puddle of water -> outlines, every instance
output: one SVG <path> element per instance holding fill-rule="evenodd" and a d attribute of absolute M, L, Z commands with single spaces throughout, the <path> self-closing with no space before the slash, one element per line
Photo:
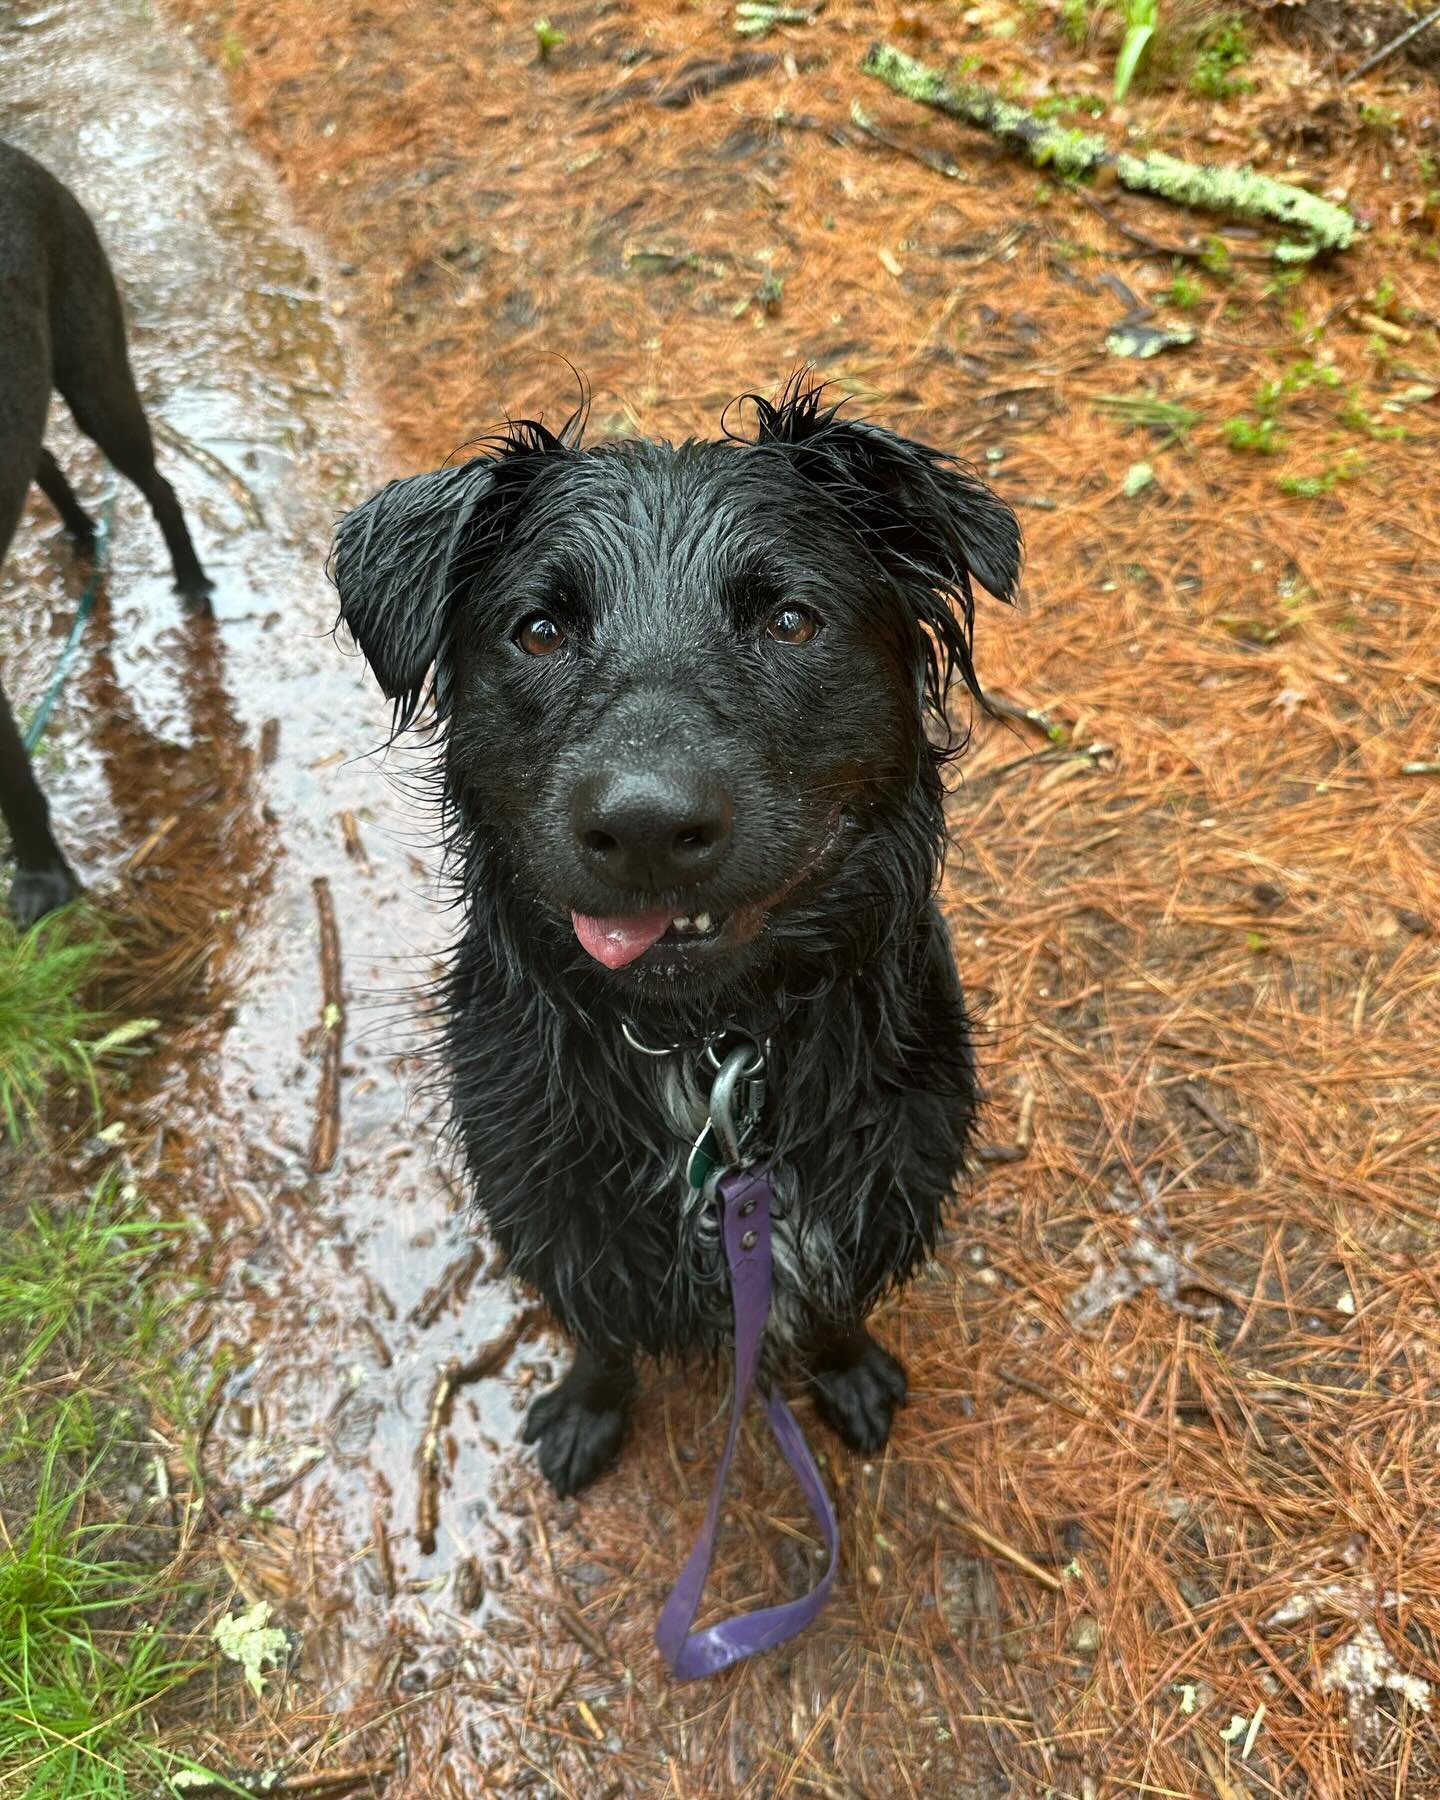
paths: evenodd
<path fill-rule="evenodd" d="M 416 1313 L 469 1243 L 437 1147 L 436 1102 L 417 1096 L 416 1021 L 408 996 L 433 973 L 449 929 L 427 890 L 430 823 L 364 754 L 383 732 L 383 705 L 329 638 L 335 603 L 323 571 L 335 514 L 373 485 L 381 434 L 329 312 L 322 257 L 289 222 L 274 180 L 240 140 L 216 76 L 138 6 L 67 0 L 0 23 L 0 129 L 69 183 L 96 220 L 127 301 L 135 372 L 153 420 L 221 459 L 233 482 L 167 441 L 159 449 L 216 588 L 214 630 L 181 621 L 161 540 L 138 494 L 118 491 L 107 590 L 41 756 L 60 835 L 89 885 L 102 892 L 141 854 L 125 889 L 161 943 L 168 1031 L 124 1109 L 136 1160 L 151 1188 L 202 1228 L 198 1267 L 214 1293 L 208 1347 L 235 1359 L 208 1448 L 212 1467 L 256 1505 L 274 1505 L 327 1560 L 306 1638 L 310 1664 L 336 1692 L 362 1675 L 386 1640 L 388 1604 L 369 1544 L 375 1520 L 388 1526 L 397 1591 L 447 1574 L 516 1428 L 510 1386 L 489 1380 L 461 1396 L 436 1554 L 415 1549 L 416 1455 L 435 1369 L 495 1335 L 514 1309 L 507 1289 L 475 1279 L 463 1299 Z M 0 580 L 6 682 L 22 716 L 37 699 L 84 582 L 51 515 L 35 495 Z M 310 1148 L 322 1095 L 323 993 L 315 878 L 328 882 L 337 919 L 347 1016 L 338 1090 L 340 1145 L 332 1173 L 310 1173 Z M 56 400 L 48 440 L 87 504 L 99 505 L 111 477 Z M 351 814 L 363 855 L 346 853 L 343 815 Z M 182 920 L 195 945 L 164 938 Z"/>

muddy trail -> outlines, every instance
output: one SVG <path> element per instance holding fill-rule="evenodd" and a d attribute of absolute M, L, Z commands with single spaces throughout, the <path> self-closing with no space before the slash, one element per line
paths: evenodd
<path fill-rule="evenodd" d="M 1114 63 L 1114 18 L 989 0 L 962 13 L 838 4 L 741 47 L 728 12 L 597 1 L 565 11 L 543 56 L 530 14 L 383 0 L 177 0 L 171 15 L 60 0 L 0 17 L 0 128 L 67 178 L 96 215 L 130 304 L 136 366 L 218 593 L 213 632 L 181 624 L 142 504 L 119 494 L 107 591 L 44 755 L 64 840 L 135 946 L 113 999 L 164 1024 L 120 1105 L 128 1163 L 164 1213 L 198 1222 L 193 1264 L 210 1292 L 192 1354 L 223 1377 L 205 1451 L 212 1538 L 242 1600 L 270 1599 L 300 1648 L 288 1676 L 200 1747 L 215 1765 L 264 1770 L 297 1744 L 336 1764 L 381 1759 L 361 1790 L 395 1800 L 529 1792 L 621 1796 L 1429 1795 L 1440 1787 L 1433 1686 L 1440 1681 L 1440 1481 L 1429 1439 L 1440 1382 L 1439 1033 L 1440 811 L 1430 769 L 1440 751 L 1433 611 L 1440 566 L 1440 300 L 1434 95 L 1407 59 L 1342 92 L 1319 5 L 1245 13 L 1261 42 L 1225 106 L 1163 80 L 1102 128 L 1288 173 L 1354 204 L 1366 230 L 1340 263 L 1280 280 L 1249 232 L 1071 191 L 863 82 L 858 58 L 877 31 L 1087 125 Z M 335 514 L 389 472 L 434 465 L 501 414 L 563 416 L 574 389 L 560 352 L 595 382 L 594 431 L 713 432 L 723 402 L 814 360 L 889 423 L 971 456 L 1025 513 L 1028 607 L 982 620 L 980 671 L 1010 716 L 978 722 L 956 798 L 947 905 L 961 969 L 982 1018 L 988 1141 L 940 1258 L 877 1322 L 911 1372 L 911 1401 L 882 1460 L 824 1453 L 842 1521 L 842 1575 L 823 1621 L 783 1653 L 692 1688 L 665 1679 L 650 1633 L 702 1511 L 727 1399 L 723 1378 L 649 1374 L 623 1465 L 576 1504 L 554 1502 L 514 1446 L 521 1409 L 561 1354 L 469 1235 L 439 1140 L 416 1001 L 449 936 L 414 760 L 370 756 L 386 722 L 374 689 L 334 645 L 323 561 Z M 715 1572 L 716 1613 L 800 1591 L 820 1552 L 809 1517 L 752 1419 Z M 41 691 L 83 579 L 38 499 L 0 578 L 0 648 L 22 713 Z M 1121 361 L 1106 345 L 1118 321 L 1143 317 L 1173 333 L 1155 359 Z M 50 441 L 97 506 L 109 477 L 61 423 Z"/>
<path fill-rule="evenodd" d="M 444 1584 L 515 1434 L 509 1389 L 491 1379 L 460 1398 L 446 1530 L 428 1558 L 416 1551 L 417 1453 L 436 1369 L 506 1330 L 516 1307 L 506 1288 L 487 1283 L 438 1159 L 434 1107 L 418 1092 L 414 993 L 432 977 L 447 928 L 433 897 L 427 821 L 370 754 L 385 735 L 384 711 L 330 636 L 336 609 L 323 569 L 335 516 L 371 486 L 385 436 L 334 319 L 326 261 L 290 220 L 271 173 L 239 142 L 220 83 L 179 37 L 138 6 L 93 7 L 63 3 L 0 18 L 3 131 L 69 183 L 97 221 L 129 308 L 133 362 L 160 446 L 216 588 L 214 629 L 181 620 L 161 540 L 140 497 L 114 478 L 56 401 L 47 440 L 93 512 L 110 516 L 110 560 L 98 608 L 40 754 L 56 818 L 74 864 L 128 946 L 108 975 L 114 1005 L 163 1019 L 158 1045 L 116 1103 L 126 1166 L 161 1210 L 195 1224 L 199 1243 L 185 1270 L 210 1292 L 194 1356 L 223 1374 L 206 1449 L 223 1510 L 222 1547 L 243 1595 L 273 1598 L 304 1637 L 302 1682 L 319 1694 L 354 1695 L 379 1671 L 394 1597 Z M 23 717 L 44 689 L 86 578 L 37 491 L 0 580 L 0 634 L 10 690 Z M 95 1143 L 71 1171 L 97 1167 L 108 1146 Z"/>

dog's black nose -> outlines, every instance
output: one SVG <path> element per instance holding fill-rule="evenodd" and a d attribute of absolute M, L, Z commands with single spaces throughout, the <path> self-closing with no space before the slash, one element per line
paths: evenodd
<path fill-rule="evenodd" d="M 582 855 L 594 873 L 609 885 L 634 892 L 689 887 L 716 871 L 728 850 L 733 822 L 733 803 L 722 785 L 712 776 L 683 770 L 663 773 L 628 771 L 596 774 L 576 784 L 570 803 L 570 823 Z"/>

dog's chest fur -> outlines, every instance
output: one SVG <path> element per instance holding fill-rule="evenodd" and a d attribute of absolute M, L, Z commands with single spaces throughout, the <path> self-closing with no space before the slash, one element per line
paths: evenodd
<path fill-rule="evenodd" d="M 681 1075 L 674 1060 L 646 1058 L 625 1043 L 618 1019 L 578 1015 L 523 982 L 510 982 L 481 937 L 463 945 L 453 981 L 449 1052 L 454 1074 L 454 1111 L 476 1200 L 515 1275 L 538 1291 L 566 1331 L 596 1349 L 718 1355 L 731 1344 L 733 1313 L 717 1218 L 685 1178 L 685 1161 L 708 1110 L 699 1072 Z M 793 1012 L 773 1041 L 764 1113 L 754 1144 L 773 1170 L 772 1312 L 775 1347 L 828 1325 L 862 1319 L 888 1287 L 907 1278 L 932 1250 L 961 1167 L 976 1100 L 967 1019 L 942 926 L 932 908 L 918 918 L 904 948 L 905 982 L 891 969 L 868 968 L 836 981 L 819 1002 Z"/>

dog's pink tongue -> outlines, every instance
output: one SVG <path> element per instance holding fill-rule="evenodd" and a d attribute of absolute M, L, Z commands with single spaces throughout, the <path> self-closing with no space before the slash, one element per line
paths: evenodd
<path fill-rule="evenodd" d="M 610 969 L 618 969 L 638 958 L 661 937 L 671 922 L 671 913 L 650 913 L 606 918 L 584 915 L 574 912 L 572 921 L 578 940 L 587 953 Z"/>

